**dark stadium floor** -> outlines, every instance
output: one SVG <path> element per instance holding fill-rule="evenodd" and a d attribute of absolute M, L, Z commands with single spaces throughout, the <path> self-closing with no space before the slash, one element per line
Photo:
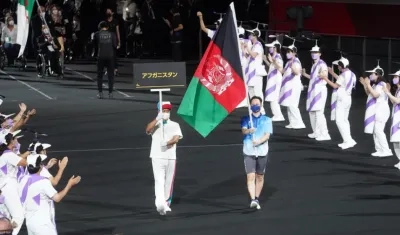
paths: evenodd
<path fill-rule="evenodd" d="M 249 201 L 247 193 L 241 149 L 241 138 L 239 118 L 247 112 L 239 109 L 228 118 L 205 140 L 175 115 L 182 93 L 173 91 L 164 97 L 174 104 L 172 118 L 180 123 L 184 137 L 178 148 L 178 161 L 172 212 L 164 217 L 159 216 L 154 208 L 152 171 L 149 156 L 150 138 L 143 133 L 147 122 L 156 116 L 157 95 L 146 92 L 134 92 L 131 84 L 127 83 L 131 78 L 132 65 L 125 61 L 120 69 L 122 77 L 116 85 L 115 100 L 96 100 L 96 84 L 88 77 L 95 78 L 94 64 L 67 65 L 66 81 L 37 79 L 35 72 L 21 72 L 10 68 L 0 75 L 1 93 L 7 97 L 0 111 L 6 113 L 18 111 L 18 102 L 25 102 L 29 108 L 37 108 L 37 115 L 29 123 L 29 127 L 49 134 L 41 140 L 52 145 L 49 157 L 69 156 L 69 164 L 58 189 L 62 189 L 70 175 L 82 175 L 82 182 L 71 191 L 64 201 L 56 206 L 57 226 L 60 235 L 110 235 L 114 234 L 135 235 L 161 234 L 166 235 L 210 235 L 241 234 L 308 235 L 398 235 L 400 228 L 400 172 L 393 167 L 397 157 L 381 159 L 369 156 L 373 149 L 372 136 L 362 133 L 365 97 L 354 99 L 351 118 L 353 136 L 358 143 L 354 149 L 343 151 L 337 147 L 340 137 L 335 124 L 329 121 L 328 125 L 333 140 L 321 144 L 305 137 L 310 131 L 308 116 L 304 111 L 304 101 L 302 111 L 307 130 L 286 130 L 283 123 L 274 125 L 274 134 L 270 142 L 270 163 L 267 170 L 265 188 L 261 198 L 262 211 L 248 210 Z M 32 137 L 28 132 L 21 142 L 26 147 Z"/>

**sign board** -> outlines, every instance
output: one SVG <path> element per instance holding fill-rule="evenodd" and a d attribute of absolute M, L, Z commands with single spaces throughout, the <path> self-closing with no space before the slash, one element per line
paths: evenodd
<path fill-rule="evenodd" d="M 133 74 L 134 78 L 133 80 L 136 89 L 149 89 L 172 88 L 186 88 L 186 66 L 185 62 L 158 62 L 156 63 L 133 63 Z"/>

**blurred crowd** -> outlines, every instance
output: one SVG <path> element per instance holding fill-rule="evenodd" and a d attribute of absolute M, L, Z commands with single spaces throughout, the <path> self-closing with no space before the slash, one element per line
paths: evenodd
<path fill-rule="evenodd" d="M 142 0 L 38 0 L 40 7 L 36 3 L 32 14 L 30 32 L 26 54 L 34 57 L 37 52 L 38 46 L 37 40 L 43 32 L 43 28 L 49 26 L 49 22 L 54 21 L 57 25 L 55 30 L 63 36 L 65 53 L 68 59 L 77 58 L 82 58 L 94 55 L 93 45 L 91 45 L 92 34 L 97 31 L 99 22 L 106 21 L 109 23 L 109 30 L 114 31 L 117 35 L 119 43 L 119 55 L 129 57 L 153 56 L 170 54 L 174 44 L 171 42 L 182 41 L 183 33 L 175 33 L 174 29 L 179 25 L 183 25 L 183 21 L 187 20 L 190 13 L 191 4 L 192 0 L 177 0 L 164 1 Z M 2 0 L 0 4 L 2 11 L 0 27 L 6 31 L 18 25 L 16 13 L 17 4 L 17 0 Z M 15 45 L 16 33 L 15 29 L 14 36 L 9 42 Z M 2 44 L 7 42 L 2 40 Z M 184 28 L 181 26 L 180 31 Z M 8 24 L 12 21 L 12 25 Z"/>

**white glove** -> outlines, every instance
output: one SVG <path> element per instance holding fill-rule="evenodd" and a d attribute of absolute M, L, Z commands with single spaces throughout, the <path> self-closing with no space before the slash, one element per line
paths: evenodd
<path fill-rule="evenodd" d="M 156 120 L 159 121 L 163 118 L 163 113 L 161 112 L 157 115 Z"/>
<path fill-rule="evenodd" d="M 168 145 L 168 141 L 161 141 L 160 145 L 162 146 L 160 147 L 166 147 Z"/>

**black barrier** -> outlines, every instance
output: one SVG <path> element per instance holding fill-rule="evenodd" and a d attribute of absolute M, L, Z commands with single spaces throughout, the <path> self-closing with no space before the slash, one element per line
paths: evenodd
<path fill-rule="evenodd" d="M 133 80 L 136 89 L 147 89 L 170 88 L 186 88 L 186 66 L 185 62 L 159 62 L 157 63 L 133 63 Z"/>

